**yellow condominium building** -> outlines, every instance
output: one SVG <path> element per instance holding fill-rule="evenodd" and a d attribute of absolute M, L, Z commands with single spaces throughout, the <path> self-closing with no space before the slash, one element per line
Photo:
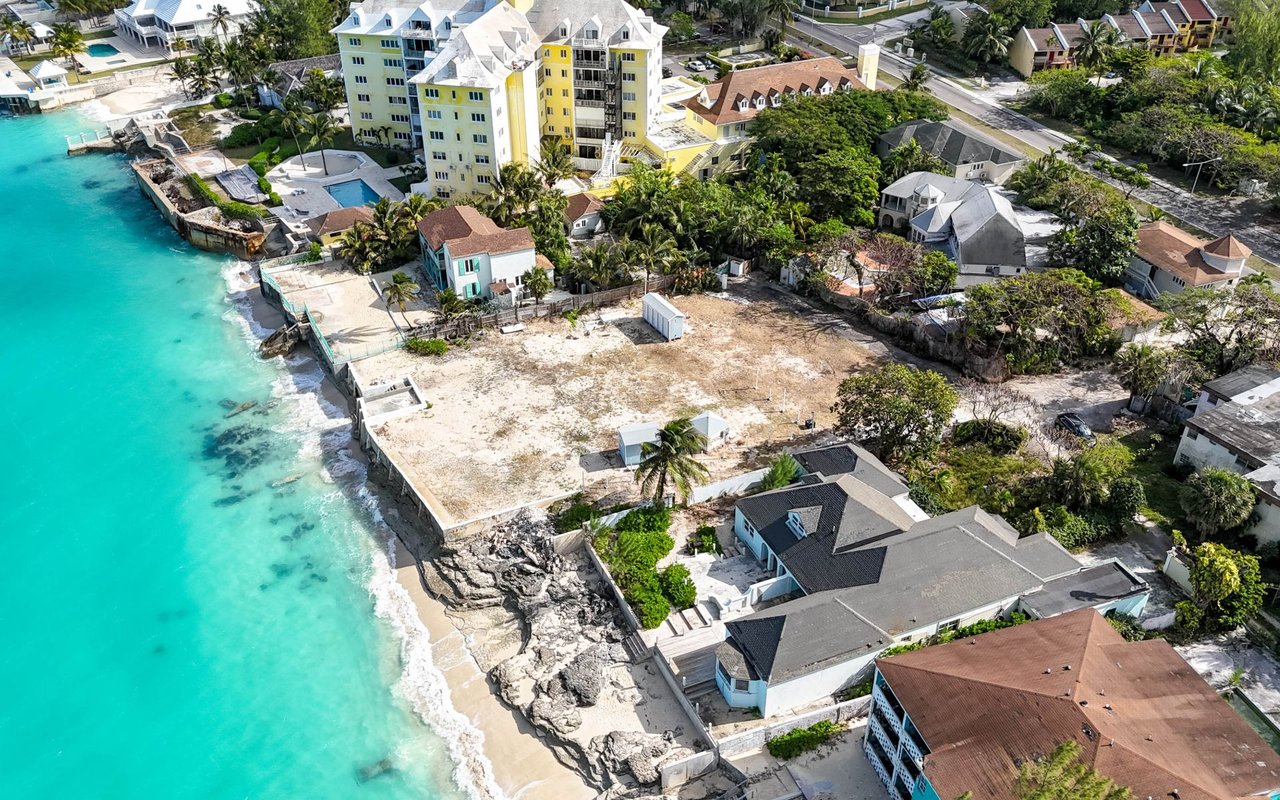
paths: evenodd
<path fill-rule="evenodd" d="M 568 144 L 576 166 L 606 181 L 616 173 L 623 157 L 640 152 L 660 107 L 663 26 L 621 0 L 432 0 L 417 6 L 383 0 L 369 0 L 352 6 L 349 15 L 333 31 L 338 38 L 354 133 L 365 143 L 388 142 L 422 150 L 430 193 L 443 197 L 487 191 L 501 166 L 512 161 L 536 162 L 543 136 L 556 136 Z"/>

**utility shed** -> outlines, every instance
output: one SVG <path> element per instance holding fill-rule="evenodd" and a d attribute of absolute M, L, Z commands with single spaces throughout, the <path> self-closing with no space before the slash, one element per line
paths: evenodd
<path fill-rule="evenodd" d="M 716 414 L 708 411 L 691 418 L 691 425 L 706 438 L 706 449 L 710 450 L 719 446 L 728 440 L 729 432 L 729 425 L 725 420 Z"/>
<path fill-rule="evenodd" d="M 648 293 L 643 296 L 642 303 L 642 315 L 644 320 L 661 334 L 666 340 L 671 341 L 683 337 L 685 318 L 687 316 L 663 297 L 655 293 Z"/>
<path fill-rule="evenodd" d="M 625 466 L 638 466 L 642 460 L 642 445 L 647 442 L 657 442 L 659 427 L 656 423 L 647 422 L 624 426 L 618 429 L 619 441 L 619 454 Z"/>

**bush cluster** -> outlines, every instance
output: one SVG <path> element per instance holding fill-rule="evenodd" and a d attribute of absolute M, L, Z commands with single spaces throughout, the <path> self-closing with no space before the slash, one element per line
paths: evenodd
<path fill-rule="evenodd" d="M 816 748 L 828 741 L 843 730 L 843 726 L 829 720 L 823 720 L 805 728 L 798 728 L 768 740 L 766 746 L 771 755 L 780 759 L 790 759 Z"/>
<path fill-rule="evenodd" d="M 994 455 L 1007 455 L 1015 452 L 1025 444 L 1029 435 L 1025 429 L 997 421 L 989 422 L 975 419 L 960 423 L 952 430 L 952 440 L 955 445 L 962 446 L 973 444 L 985 444 Z"/>
<path fill-rule="evenodd" d="M 229 107 L 234 103 L 234 99 L 230 93 L 221 93 L 214 96 L 211 103 L 215 109 L 224 109 Z"/>
<path fill-rule="evenodd" d="M 260 219 L 265 215 L 257 207 L 233 201 L 223 201 L 198 174 L 190 173 L 185 178 L 187 184 L 193 193 L 218 208 L 225 217 L 239 219 Z"/>
<path fill-rule="evenodd" d="M 943 632 L 909 644 L 898 645 L 887 648 L 880 653 L 879 657 L 884 658 L 903 653 L 916 651 L 932 645 L 945 643 L 1022 624 L 1031 620 L 1028 616 L 1014 611 L 1007 620 L 1000 618 L 981 620 L 970 625 Z"/>
<path fill-rule="evenodd" d="M 704 553 L 721 554 L 723 551 L 713 525 L 702 525 L 690 537 L 688 544 L 688 551 L 693 554 Z"/>
<path fill-rule="evenodd" d="M 630 511 L 612 530 L 598 533 L 592 543 L 635 612 L 642 628 L 653 629 L 665 620 L 673 604 L 678 608 L 690 608 L 696 599 L 696 590 L 685 567 L 673 564 L 659 575 L 656 564 L 671 551 L 675 543 L 667 532 L 671 520 L 669 508 L 649 506 Z"/>
<path fill-rule="evenodd" d="M 441 338 L 423 339 L 415 337 L 411 337 L 406 341 L 405 346 L 406 350 L 414 355 L 438 357 L 445 355 L 448 350 L 448 344 Z"/>

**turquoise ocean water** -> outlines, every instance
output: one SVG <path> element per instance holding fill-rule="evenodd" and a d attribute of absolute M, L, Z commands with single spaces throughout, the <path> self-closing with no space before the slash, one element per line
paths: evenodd
<path fill-rule="evenodd" d="M 255 360 L 242 302 L 226 296 L 234 261 L 190 249 L 164 224 L 135 186 L 122 156 L 65 157 L 63 136 L 92 126 L 74 114 L 0 119 L 0 461 L 4 465 L 0 507 L 0 798 L 338 798 L 458 800 L 454 767 L 468 755 L 466 721 L 452 711 L 386 563 L 384 539 L 362 494 L 363 468 L 344 451 L 351 446 L 344 410 L 327 407 L 313 390 L 321 375 L 306 359 L 268 364 Z M 257 401 L 257 408 L 229 419 L 223 401 Z"/>

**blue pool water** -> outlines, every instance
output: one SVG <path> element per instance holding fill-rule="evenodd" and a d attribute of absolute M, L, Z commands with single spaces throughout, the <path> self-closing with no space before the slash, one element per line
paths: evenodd
<path fill-rule="evenodd" d="M 438 671 L 418 657 L 425 647 L 385 557 L 386 535 L 363 491 L 364 467 L 352 457 L 346 409 L 327 403 L 313 390 L 324 378 L 308 357 L 264 363 L 254 356 L 246 295 L 228 295 L 227 285 L 243 268 L 227 258 L 197 252 L 181 241 L 140 194 L 121 156 L 65 156 L 63 135 L 93 128 L 93 123 L 63 112 L 0 121 L 0 362 L 5 368 L 0 419 L 0 542 L 5 570 L 0 597 L 0 795 L 14 800 L 88 798 L 308 798 L 312 800 L 463 800 L 453 781 L 463 721 L 449 706 Z M 252 401 L 256 407 L 230 418 L 227 406 Z"/>
<path fill-rule="evenodd" d="M 98 57 L 108 57 L 118 55 L 120 51 L 112 45 L 104 44 L 88 44 L 86 49 L 89 56 Z"/>
<path fill-rule="evenodd" d="M 375 203 L 380 199 L 380 195 L 361 179 L 352 180 L 326 186 L 325 189 L 343 208 L 358 207 Z"/>

